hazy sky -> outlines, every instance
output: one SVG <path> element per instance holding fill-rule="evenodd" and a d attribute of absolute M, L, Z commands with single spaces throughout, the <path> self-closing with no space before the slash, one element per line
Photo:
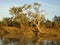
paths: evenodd
<path fill-rule="evenodd" d="M 10 17 L 9 10 L 8 12 L 9 8 L 11 8 L 13 6 L 20 6 L 26 4 L 33 4 L 35 2 L 41 3 L 41 9 L 43 9 L 47 11 L 48 15 L 46 15 L 47 20 L 48 19 L 52 19 L 52 17 L 56 16 L 54 15 L 60 16 L 60 0 L 0 0 L 0 19 L 1 21 L 2 17 Z"/>

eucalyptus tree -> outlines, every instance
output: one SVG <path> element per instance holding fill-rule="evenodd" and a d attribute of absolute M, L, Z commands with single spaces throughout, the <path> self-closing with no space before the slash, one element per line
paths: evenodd
<path fill-rule="evenodd" d="M 27 5 L 25 6 L 25 10 L 23 10 L 27 12 L 25 13 L 27 17 L 29 20 L 28 21 L 33 23 L 37 28 L 39 32 L 41 32 L 40 23 L 45 20 L 45 10 L 41 10 L 41 12 L 39 9 L 41 5 L 42 4 L 39 4 L 35 2 L 33 5 Z M 44 11 L 44 15 L 43 13 Z M 27 9 L 27 7 L 28 7 L 28 8 Z M 35 12 L 34 13 L 34 11 L 35 11 Z"/>
<path fill-rule="evenodd" d="M 12 13 L 12 18 L 13 16 L 12 21 L 16 21 L 19 22 L 22 28 L 23 31 L 23 29 L 26 30 L 28 30 L 26 29 L 33 31 L 35 34 L 35 35 L 37 39 L 37 36 L 41 33 L 41 29 L 40 26 L 41 22 L 45 20 L 45 14 L 46 16 L 45 12 L 46 14 L 45 10 L 40 10 L 40 8 L 41 4 L 40 4 L 36 2 L 35 3 L 31 5 L 32 4 L 26 4 L 22 6 L 18 7 L 12 7 L 9 11 L 11 15 Z M 32 27 L 32 29 L 30 28 L 28 28 L 29 26 L 28 27 L 29 23 L 30 22 L 35 25 L 36 28 Z M 36 41 L 35 38 L 34 40 Z M 24 27 L 25 25 L 25 28 Z M 27 28 L 26 27 L 27 25 Z M 34 29 L 35 30 L 33 30 L 33 29 Z M 35 33 L 35 32 L 36 32 L 37 33 Z"/>

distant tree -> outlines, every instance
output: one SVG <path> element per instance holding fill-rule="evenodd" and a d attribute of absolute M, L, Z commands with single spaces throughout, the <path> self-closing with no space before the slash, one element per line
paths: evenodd
<path fill-rule="evenodd" d="M 60 17 L 56 16 L 53 18 L 54 25 L 55 23 L 55 28 L 59 30 L 60 24 Z"/>
<path fill-rule="evenodd" d="M 53 18 L 53 21 L 57 22 L 55 21 L 60 21 L 60 17 L 56 16 Z"/>
<path fill-rule="evenodd" d="M 3 22 L 2 20 L 3 25 L 8 26 L 9 22 L 9 18 L 3 18 Z"/>
<path fill-rule="evenodd" d="M 45 27 L 50 29 L 51 27 L 52 29 L 52 22 L 49 20 L 48 19 L 45 23 Z"/>

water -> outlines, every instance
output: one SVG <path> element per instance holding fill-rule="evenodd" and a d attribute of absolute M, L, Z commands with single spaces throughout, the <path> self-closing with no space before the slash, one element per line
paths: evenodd
<path fill-rule="evenodd" d="M 43 43 L 45 45 L 57 45 L 57 42 L 56 41 L 52 41 L 44 40 Z"/>
<path fill-rule="evenodd" d="M 3 45 L 3 42 L 0 38 L 0 45 Z"/>
<path fill-rule="evenodd" d="M 43 45 L 60 45 L 60 44 L 57 44 L 57 42 L 56 41 L 43 40 L 42 42 L 43 42 Z M 4 45 L 18 45 L 17 42 L 11 42 L 7 44 L 4 44 Z M 26 45 L 33 45 L 33 43 L 32 42 L 27 42 L 27 44 Z M 0 39 L 0 45 L 3 45 L 3 40 Z M 25 44 L 24 44 L 25 45 Z M 39 44 L 40 45 L 40 44 Z"/>

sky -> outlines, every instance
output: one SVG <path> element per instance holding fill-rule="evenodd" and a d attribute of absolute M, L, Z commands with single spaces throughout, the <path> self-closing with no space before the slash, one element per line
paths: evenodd
<path fill-rule="evenodd" d="M 14 6 L 20 6 L 26 4 L 34 4 L 32 3 L 37 2 L 41 4 L 41 10 L 46 10 L 47 13 L 46 18 L 47 19 L 52 20 L 55 15 L 58 16 L 60 16 L 60 0 L 0 0 L 0 19 L 1 21 L 3 17 L 11 17 L 11 15 L 9 13 L 9 9 Z"/>

